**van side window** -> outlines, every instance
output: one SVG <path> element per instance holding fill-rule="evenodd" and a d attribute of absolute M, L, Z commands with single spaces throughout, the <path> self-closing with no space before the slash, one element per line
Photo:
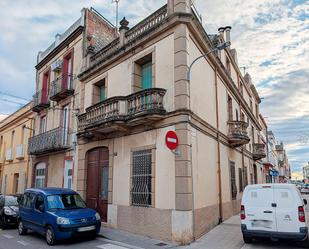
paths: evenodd
<path fill-rule="evenodd" d="M 44 208 L 44 198 L 40 195 L 38 195 L 36 201 L 35 205 L 35 209 L 39 210 L 39 207 L 42 205 Z"/>
<path fill-rule="evenodd" d="M 35 196 L 35 194 L 29 193 L 27 194 L 26 194 L 24 198 L 23 205 L 25 208 L 31 208 L 34 202 Z"/>

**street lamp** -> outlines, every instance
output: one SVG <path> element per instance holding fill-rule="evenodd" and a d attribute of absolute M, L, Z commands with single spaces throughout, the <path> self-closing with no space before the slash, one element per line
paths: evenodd
<path fill-rule="evenodd" d="M 187 74 L 187 80 L 190 81 L 191 79 L 191 69 L 194 63 L 201 58 L 206 58 L 209 54 L 217 51 L 222 50 L 230 46 L 231 44 L 231 42 L 229 41 L 226 42 L 218 44 L 215 48 L 205 54 L 202 55 L 193 60 L 190 66 L 189 67 Z"/>

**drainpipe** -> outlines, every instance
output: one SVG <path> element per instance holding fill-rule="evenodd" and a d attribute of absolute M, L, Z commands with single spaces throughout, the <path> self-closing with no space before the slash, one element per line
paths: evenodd
<path fill-rule="evenodd" d="M 219 219 L 218 224 L 222 223 L 223 219 L 222 204 L 222 189 L 221 170 L 221 165 L 220 144 L 219 127 L 219 123 L 218 104 L 218 91 L 217 72 L 217 67 L 215 70 L 215 86 L 216 92 L 215 90 L 216 98 L 216 116 L 217 134 L 217 154 L 218 158 L 217 163 L 218 183 L 219 191 L 218 196 L 219 194 Z"/>

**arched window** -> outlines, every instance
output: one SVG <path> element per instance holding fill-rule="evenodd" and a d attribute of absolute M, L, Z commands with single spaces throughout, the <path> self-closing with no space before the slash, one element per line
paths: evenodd
<path fill-rule="evenodd" d="M 35 170 L 35 186 L 36 188 L 40 188 L 45 187 L 45 182 L 46 168 L 46 164 L 43 162 L 41 162 L 37 164 Z"/>

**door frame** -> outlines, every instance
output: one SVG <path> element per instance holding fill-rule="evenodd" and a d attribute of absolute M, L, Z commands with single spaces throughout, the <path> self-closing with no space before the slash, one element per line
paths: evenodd
<path fill-rule="evenodd" d="M 87 173 L 86 181 L 85 198 L 87 204 L 88 194 L 88 167 L 89 153 L 96 150 L 107 150 L 108 156 L 108 176 L 107 180 L 109 184 L 109 182 L 110 176 L 110 167 L 111 160 L 109 154 L 109 147 L 107 146 L 102 146 L 98 147 L 95 147 L 88 150 L 85 155 L 85 165 L 87 169 L 86 171 Z M 103 168 L 100 164 L 99 167 L 99 176 L 98 182 L 99 180 L 98 192 L 98 196 L 95 210 L 99 212 L 99 207 L 101 199 L 100 197 L 101 195 L 101 186 L 102 168 Z M 101 215 L 101 221 L 104 222 L 107 222 L 108 218 L 108 207 L 109 201 L 108 194 L 106 201 L 106 221 L 104 221 L 103 217 Z M 108 190 L 111 188 L 108 183 L 107 185 Z M 100 159 L 100 155 L 99 153 L 99 157 Z"/>

